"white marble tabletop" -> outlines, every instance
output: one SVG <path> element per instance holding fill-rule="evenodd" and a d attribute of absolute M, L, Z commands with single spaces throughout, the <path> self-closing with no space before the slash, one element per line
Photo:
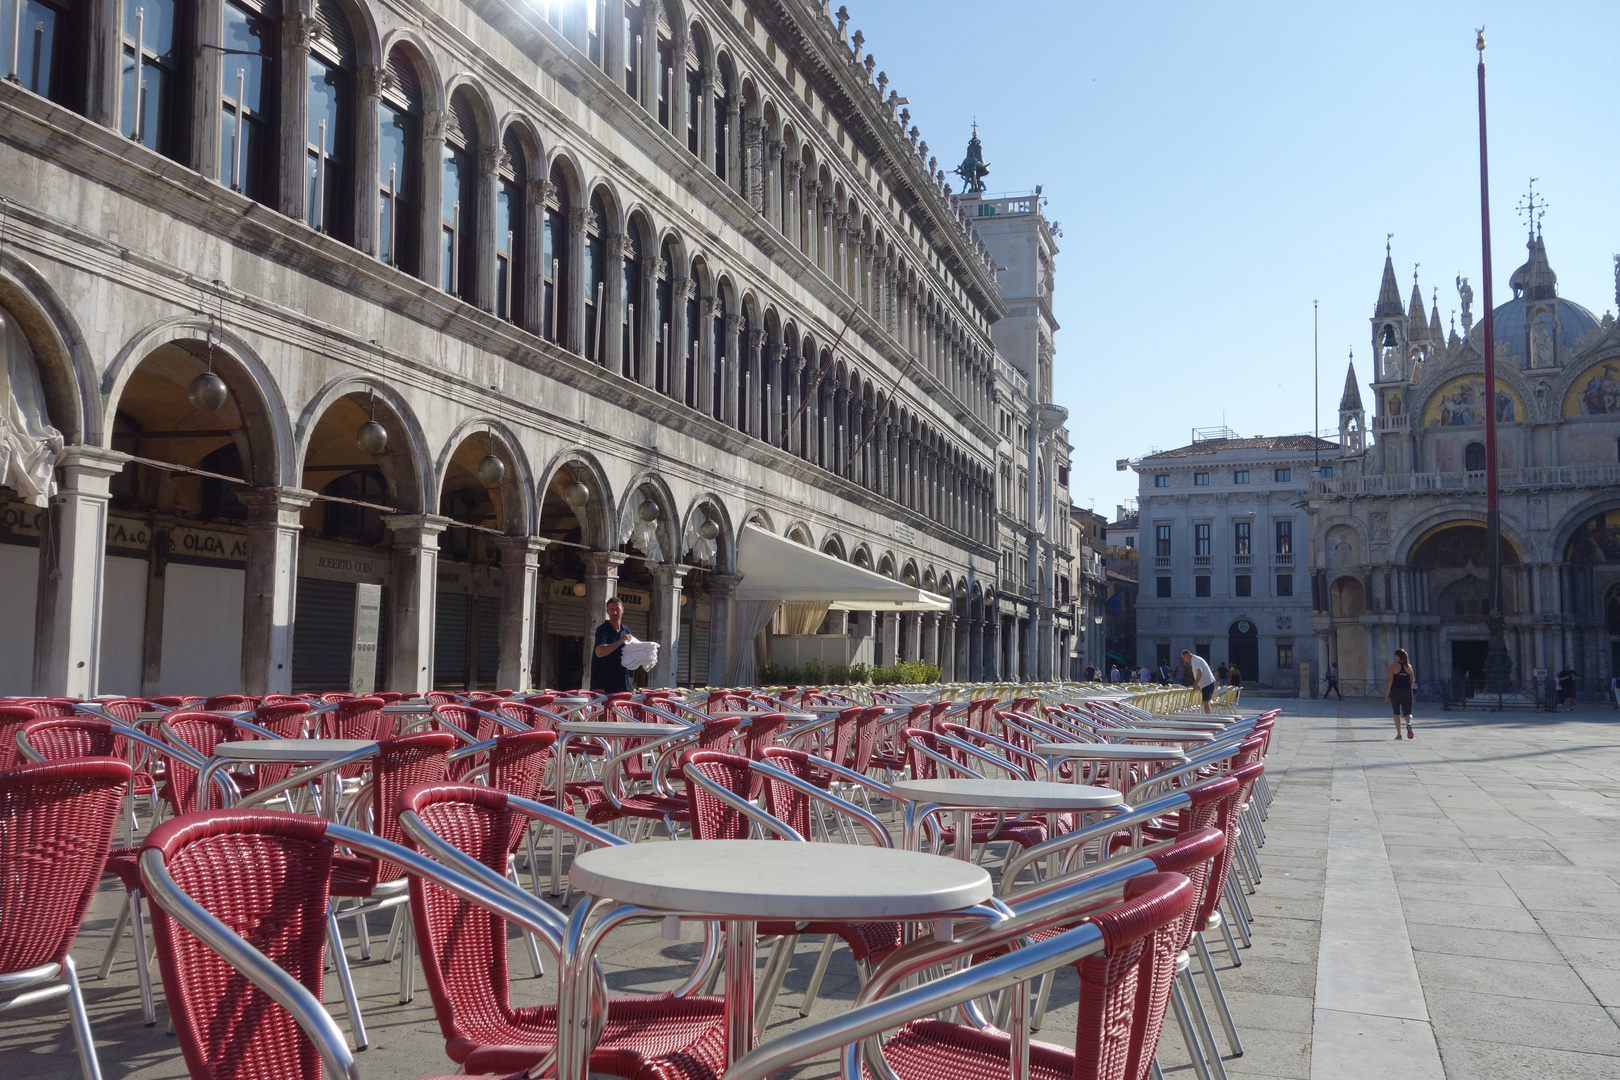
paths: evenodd
<path fill-rule="evenodd" d="M 375 749 L 378 744 L 372 740 L 336 739 L 257 739 L 217 743 L 211 757 L 229 761 L 262 763 L 267 762 L 317 764 L 367 748 Z"/>
<path fill-rule="evenodd" d="M 703 840 L 672 843 L 648 843 L 592 849 L 577 856 L 569 876 L 574 890 L 654 909 L 700 913 L 728 919 L 871 920 L 927 918 L 984 901 L 993 893 L 989 875 L 978 865 L 924 853 L 843 844 L 750 840 Z"/>
<path fill-rule="evenodd" d="M 415 715 L 431 713 L 433 706 L 427 703 L 419 702 L 408 703 L 401 702 L 383 706 L 382 713 L 390 715 Z"/>
<path fill-rule="evenodd" d="M 890 794 L 895 798 L 915 803 L 929 803 L 944 807 L 993 810 L 1042 811 L 1074 811 L 1103 809 L 1120 806 L 1123 800 L 1120 792 L 1110 788 L 1051 782 L 992 779 L 954 778 L 926 780 L 897 780 L 890 786 Z"/>
<path fill-rule="evenodd" d="M 1176 761 L 1185 759 L 1184 751 L 1176 747 L 1148 745 L 1144 746 L 1074 742 L 1052 743 L 1034 743 L 1032 750 L 1035 755 L 1102 761 Z"/>
<path fill-rule="evenodd" d="M 564 733 L 572 735 L 607 736 L 638 738 L 656 738 L 689 730 L 689 726 L 663 723 L 639 723 L 627 721 L 563 721 L 558 725 Z"/>
<path fill-rule="evenodd" d="M 200 703 L 189 706 L 185 706 L 172 711 L 145 711 L 138 713 L 136 718 L 138 722 L 148 722 L 157 721 L 179 713 L 190 712 L 206 712 L 210 715 L 221 716 L 232 719 L 243 718 L 251 719 L 254 714 L 252 710 L 203 710 Z"/>
<path fill-rule="evenodd" d="M 1163 743 L 1211 741 L 1214 737 L 1212 733 L 1205 731 L 1154 729 L 1119 729 L 1107 728 L 1098 730 L 1098 734 L 1116 742 L 1152 742 Z"/>

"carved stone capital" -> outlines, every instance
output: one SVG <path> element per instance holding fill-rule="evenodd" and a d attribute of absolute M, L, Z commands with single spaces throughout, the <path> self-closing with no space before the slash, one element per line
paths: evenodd
<path fill-rule="evenodd" d="M 717 297 L 710 296 L 701 298 L 700 303 L 700 313 L 702 318 L 709 319 L 717 317 L 720 312 L 720 303 Z"/>
<path fill-rule="evenodd" d="M 478 163 L 481 175 L 492 175 L 504 165 L 509 165 L 502 147 L 482 147 L 478 153 Z"/>
<path fill-rule="evenodd" d="M 680 277 L 674 279 L 671 284 L 671 290 L 672 300 L 678 302 L 688 301 L 695 295 L 696 287 L 695 279 L 688 277 Z"/>
<path fill-rule="evenodd" d="M 393 80 L 387 69 L 372 65 L 362 65 L 357 70 L 356 74 L 359 91 L 363 97 L 376 97 L 390 87 Z"/>
<path fill-rule="evenodd" d="M 773 342 L 766 347 L 765 352 L 766 358 L 773 363 L 777 363 L 781 361 L 787 353 L 787 346 L 782 343 L 777 343 Z"/>
<path fill-rule="evenodd" d="M 733 314 L 726 317 L 725 324 L 725 332 L 728 337 L 736 335 L 740 332 L 742 324 L 742 319 L 740 315 Z"/>
<path fill-rule="evenodd" d="M 287 51 L 303 50 L 307 52 L 315 36 L 315 22 L 314 17 L 300 10 L 283 16 L 283 42 Z"/>
<path fill-rule="evenodd" d="M 622 259 L 628 254 L 635 254 L 629 237 L 623 234 L 614 234 L 607 239 L 606 252 L 609 259 Z"/>
<path fill-rule="evenodd" d="M 548 180 L 542 179 L 528 182 L 528 198 L 536 205 L 541 205 L 550 200 L 556 194 L 556 186 Z"/>
<path fill-rule="evenodd" d="M 594 226 L 594 216 L 588 208 L 574 208 L 569 211 L 569 223 L 571 230 L 582 231 Z"/>
<path fill-rule="evenodd" d="M 424 141 L 443 143 L 446 131 L 446 118 L 443 110 L 430 110 L 423 113 L 422 128 Z"/>
<path fill-rule="evenodd" d="M 748 337 L 749 346 L 753 349 L 758 350 L 765 344 L 766 336 L 764 329 L 755 328 L 750 331 Z"/>
<path fill-rule="evenodd" d="M 785 162 L 786 173 L 790 183 L 797 184 L 802 174 L 803 168 L 803 162 L 799 160 L 790 159 Z"/>
<path fill-rule="evenodd" d="M 667 275 L 668 269 L 668 262 L 658 255 L 647 255 L 642 258 L 642 270 L 643 274 L 654 280 L 661 279 Z"/>

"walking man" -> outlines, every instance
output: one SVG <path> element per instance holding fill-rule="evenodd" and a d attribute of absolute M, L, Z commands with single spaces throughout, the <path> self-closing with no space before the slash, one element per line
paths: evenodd
<path fill-rule="evenodd" d="M 632 690 L 630 672 L 622 664 L 621 649 L 626 642 L 635 640 L 628 629 L 622 625 L 624 606 L 616 595 L 607 601 L 605 607 L 606 619 L 596 630 L 591 668 L 590 689 L 602 693 L 616 693 Z"/>
<path fill-rule="evenodd" d="M 1328 693 L 1336 693 L 1340 701 L 1343 696 L 1338 685 L 1338 673 L 1336 663 L 1329 666 L 1326 676 L 1326 688 L 1323 694 L 1324 700 Z"/>
<path fill-rule="evenodd" d="M 1183 664 L 1188 666 L 1192 676 L 1192 684 L 1200 690 L 1202 699 L 1203 711 L 1207 714 L 1211 713 L 1211 702 L 1216 682 L 1215 675 L 1204 658 L 1195 654 L 1191 650 L 1183 649 L 1181 655 Z"/>
<path fill-rule="evenodd" d="M 1563 667 L 1557 674 L 1558 701 L 1565 711 L 1573 712 L 1577 698 L 1577 684 L 1578 674 L 1566 659 Z"/>

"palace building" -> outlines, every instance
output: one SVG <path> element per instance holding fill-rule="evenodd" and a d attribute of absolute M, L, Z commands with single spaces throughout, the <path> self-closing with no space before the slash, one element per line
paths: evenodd
<path fill-rule="evenodd" d="M 616 0 L 512 4 L 494 0 L 33 0 L 0 34 L 0 306 L 5 350 L 0 407 L 0 694 L 263 692 L 374 685 L 402 690 L 579 684 L 592 625 L 609 593 L 624 597 L 630 629 L 664 646 L 653 684 L 749 682 L 773 637 L 844 636 L 847 658 L 937 658 L 949 679 L 1050 672 L 1066 642 L 1053 633 L 1056 563 L 1029 543 L 1023 579 L 1005 588 L 997 485 L 1012 457 L 1045 472 L 1026 510 L 1050 523 L 1068 447 L 1037 368 L 1055 330 L 1022 370 L 998 353 L 993 328 L 1010 314 L 968 199 L 955 195 L 857 31 L 808 0 Z M 825 603 L 791 596 L 794 583 L 839 582 Z M 1015 448 L 1008 412 L 1037 430 Z M 1011 409 L 1000 386 L 1035 384 Z"/>
<path fill-rule="evenodd" d="M 1544 679 L 1567 660 L 1594 689 L 1620 669 L 1620 336 L 1612 312 L 1601 317 L 1561 295 L 1539 228 L 1527 240 L 1527 259 L 1509 278 L 1512 297 L 1494 309 L 1496 401 L 1484 401 L 1482 325 L 1475 323 L 1472 287 L 1459 277 L 1462 333 L 1442 327 L 1436 298 L 1427 310 L 1416 278 L 1405 306 L 1388 252 L 1372 322 L 1371 417 L 1352 363 L 1340 406 L 1340 446 L 1333 476 L 1314 478 L 1309 491 L 1312 620 L 1323 665 L 1336 659 L 1342 679 L 1381 682 L 1394 649 L 1407 648 L 1422 683 L 1461 692 L 1484 676 L 1490 568 L 1485 512 L 1485 409 L 1496 410 L 1506 640 L 1516 682 Z"/>

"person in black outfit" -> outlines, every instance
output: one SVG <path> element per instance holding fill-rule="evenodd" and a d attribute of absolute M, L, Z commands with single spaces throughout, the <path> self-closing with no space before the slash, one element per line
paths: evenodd
<path fill-rule="evenodd" d="M 1566 658 L 1562 669 L 1557 673 L 1558 702 L 1567 711 L 1573 711 L 1577 698 L 1577 683 L 1578 675 Z"/>
<path fill-rule="evenodd" d="M 1338 672 L 1336 664 L 1331 664 L 1328 669 L 1326 676 L 1326 688 L 1323 693 L 1324 700 L 1327 693 L 1331 692 L 1338 695 L 1339 700 L 1343 701 L 1343 696 L 1338 684 Z"/>
<path fill-rule="evenodd" d="M 620 652 L 624 643 L 634 638 L 622 624 L 623 606 L 618 597 L 611 597 L 605 605 L 607 619 L 595 630 L 590 686 L 591 691 L 606 693 L 624 692 L 632 689 L 630 672 L 622 665 Z"/>
<path fill-rule="evenodd" d="M 1385 700 L 1393 705 L 1396 740 L 1401 737 L 1401 720 L 1404 712 L 1406 724 L 1406 737 L 1411 740 L 1414 736 L 1411 722 L 1413 703 L 1414 674 L 1406 650 L 1398 648 L 1394 654 L 1395 662 L 1389 665 Z"/>

